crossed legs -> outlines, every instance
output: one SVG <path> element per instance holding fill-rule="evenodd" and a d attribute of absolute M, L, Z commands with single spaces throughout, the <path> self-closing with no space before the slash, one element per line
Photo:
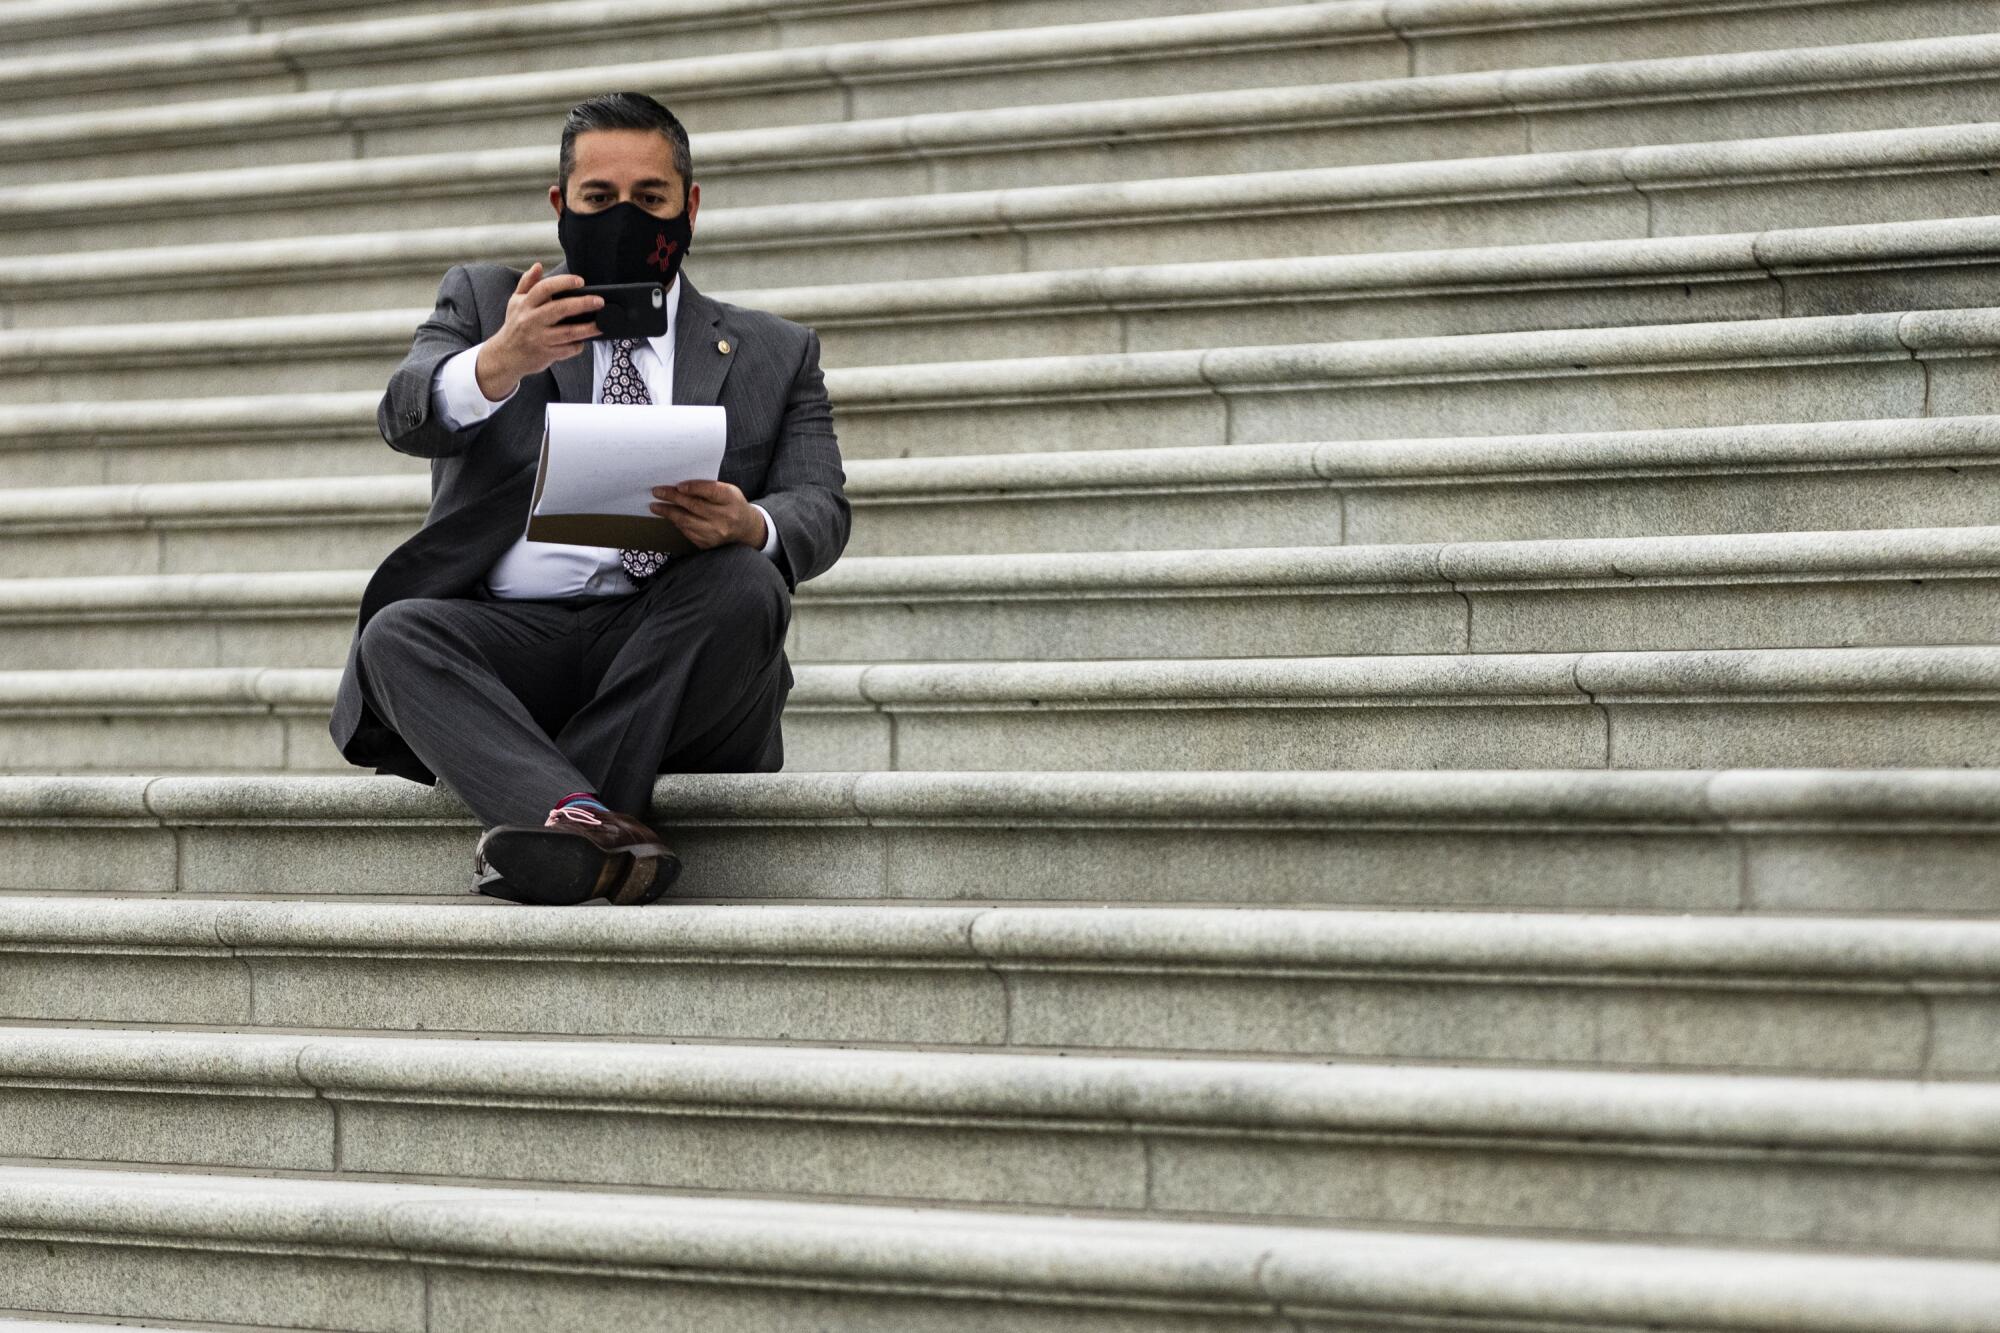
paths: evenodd
<path fill-rule="evenodd" d="M 790 616 L 790 595 L 773 561 L 748 546 L 732 544 L 673 558 L 633 595 L 592 599 L 410 598 L 391 603 L 369 619 L 357 654 L 363 692 L 372 707 L 488 828 L 501 823 L 539 825 L 557 799 L 574 790 L 595 790 L 612 808 L 645 820 L 658 772 L 774 771 L 783 765 L 778 717 L 788 690 L 782 647 Z"/>

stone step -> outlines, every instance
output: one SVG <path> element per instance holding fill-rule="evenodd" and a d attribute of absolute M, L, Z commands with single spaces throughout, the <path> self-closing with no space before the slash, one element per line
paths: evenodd
<path fill-rule="evenodd" d="M 1542 653 L 1427 656 L 825 666 L 800 665 L 785 711 L 785 771 L 1079 769 L 1446 769 L 1979 766 L 2000 754 L 2000 646 L 1588 654 Z M 0 771 L 19 773 L 352 772 L 326 733 L 337 671 L 227 669 L 0 672 Z"/>
<path fill-rule="evenodd" d="M 1193 254 L 1209 260 L 1669 236 L 1986 215 L 2000 212 L 2000 185 L 1988 174 L 2000 160 L 2000 125 L 1988 123 L 1341 167 L 1329 167 L 725 208 L 707 214 L 696 278 L 706 288 L 872 281 L 1181 261 Z M 93 299 L 124 321 L 282 315 L 301 309 L 352 311 L 415 304 L 434 295 L 438 273 L 453 262 L 554 260 L 560 253 L 552 215 L 536 223 L 507 223 L 19 256 L 0 287 L 16 329 L 74 323 L 78 302 Z M 1216 209 L 1191 212 L 1189 197 L 1214 198 Z"/>
<path fill-rule="evenodd" d="M 681 24 L 670 49 L 678 53 L 698 30 L 682 4 L 624 5 L 610 19 L 597 3 L 548 4 L 238 36 L 101 51 L 31 54 L 0 69 L 38 115 L 18 117 L 0 133 L 0 184 L 36 181 L 35 161 L 60 154 L 80 177 L 290 163 L 466 149 L 515 148 L 551 134 L 567 105 L 611 86 L 672 88 L 676 113 L 703 130 L 878 118 L 934 109 L 1014 107 L 1103 97 L 1160 95 L 1797 47 L 1805 15 L 1813 42 L 1829 45 L 1991 34 L 2000 18 L 1993 0 L 1820 0 L 1753 0 L 1724 10 L 1680 0 L 1635 9 L 1569 0 L 1531 0 L 1496 10 L 1483 2 L 1307 4 L 1176 15 L 1181 0 L 1122 5 L 1120 19 L 1077 24 L 1075 7 L 1052 4 L 972 5 L 936 0 L 892 9 L 886 23 L 906 25 L 913 9 L 936 28 L 1001 21 L 1003 29 L 790 46 L 766 23 L 749 50 L 663 59 L 647 38 L 620 37 L 612 64 L 577 44 L 618 18 Z M 838 35 L 838 26 L 883 25 L 879 10 L 791 10 L 785 21 L 807 43 Z M 383 56 L 416 62 L 415 80 L 399 83 Z M 741 43 L 749 29 L 708 25 L 713 41 Z M 243 95 L 211 99 L 219 67 Z M 759 3 L 718 9 L 768 13 Z"/>
<path fill-rule="evenodd" d="M 17 117 L 0 130 L 0 184 L 33 183 L 39 162 L 66 148 L 79 177 L 98 177 L 441 152 L 513 148 L 555 136 L 568 106 L 611 87 L 672 88 L 671 107 L 688 124 L 710 131 L 875 119 L 949 106 L 963 110 L 1165 94 L 1396 77 L 1412 72 L 1408 40 L 1382 23 L 1380 3 L 1295 4 L 1169 15 L 1148 0 L 1156 15 L 953 32 L 666 57 L 657 43 L 620 41 L 622 59 L 606 61 L 574 46 L 545 54 L 535 33 L 502 38 L 503 49 L 478 50 L 457 38 L 463 69 L 432 75 L 452 57 L 424 51 L 421 69 L 401 83 L 366 64 L 300 70 L 234 97 L 213 98 L 211 85 L 182 82 L 183 99 L 161 101 L 159 88 L 141 86 L 52 95 L 55 113 Z M 1074 20 L 1074 7 L 959 4 L 938 0 L 924 8 L 958 12 L 976 24 L 1009 7 Z M 555 5 L 503 9 L 518 20 L 590 11 L 601 28 L 608 18 L 602 5 Z M 1894 22 L 1861 40 L 1941 35 L 1961 31 L 1962 21 L 1925 30 Z M 169 78 L 187 78 L 189 46 L 149 54 Z M 279 35 L 237 39 L 255 60 L 257 46 L 327 44 L 326 39 Z M 1577 0 L 1538 4 L 1567 32 Z M 19 81 L 44 78 L 52 61 L 30 58 L 15 68 Z M 416 18 L 370 32 L 412 28 L 442 36 L 438 21 Z M 847 21 L 882 24 L 879 8 L 849 9 Z M 637 10 L 673 19 L 685 6 L 655 3 Z M 524 57 L 538 68 L 495 73 L 496 64 Z M 1612 23 L 1597 48 L 1612 56 L 1620 23 Z M 441 23 L 485 25 L 487 14 L 468 14 Z M 1698 6 L 1681 0 L 1669 7 L 1692 15 Z M 1448 57 L 1428 73 L 1453 69 Z"/>
<path fill-rule="evenodd" d="M 912 459 L 844 460 L 845 484 L 855 520 L 844 557 L 1078 552 L 1651 536 L 1982 525 L 2000 511 L 2000 417 L 1973 416 L 1544 435 L 1153 448 Z M 0 568 L 11 578 L 62 577 L 90 567 L 127 574 L 189 574 L 372 567 L 421 524 L 431 502 L 427 476 L 391 475 L 0 489 Z"/>
<path fill-rule="evenodd" d="M 701 897 L 1068 901 L 1596 910 L 1991 914 L 2000 841 L 2000 769 L 1758 770 L 975 772 L 679 775 L 657 783 L 648 821 L 668 835 L 686 867 L 676 892 Z M 0 891 L 310 894 L 469 894 L 477 824 L 448 790 L 389 777 L 245 777 L 0 776 L 0 816 L 12 853 L 0 870 Z"/>
<path fill-rule="evenodd" d="M 2000 623 L 1991 577 L 1999 530 L 1948 529 L 1292 549 L 853 559 L 799 588 L 789 645 L 798 661 L 862 662 L 1315 654 L 1560 652 L 1992 643 Z M 50 599 L 36 631 L 72 666 L 104 661 L 73 599 L 54 581 L 23 581 L 0 591 Z M 192 575 L 183 585 L 162 578 L 103 583 L 112 614 L 173 615 L 163 593 L 190 610 L 195 598 L 178 589 L 215 578 L 212 605 L 248 586 L 245 580 Z M 253 627 L 227 642 L 220 624 L 211 651 L 246 651 Z M 279 665 L 267 637 L 264 658 L 194 665 Z M 338 657 L 299 666 L 342 662 L 352 623 L 343 623 Z M 77 625 L 67 643 L 53 644 L 58 620 Z M 154 625 L 156 651 L 168 642 Z"/>
<path fill-rule="evenodd" d="M 1666 915 L 1492 911 L 899 904 L 675 903 L 670 910 L 519 908 L 464 894 L 432 904 L 0 895 L 0 1018 L 10 1023 L 547 1036 L 1105 1053 L 1179 1053 L 1348 1060 L 1412 1060 L 1954 1079 L 2000 1075 L 2000 921 L 1954 918 L 1741 915 L 1725 893 L 1710 913 Z"/>
<path fill-rule="evenodd" d="M 0 1316 L 468 1333 L 585 1328 L 1211 1328 L 1968 1333 L 2000 1307 L 2000 1059 L 1999 772 L 1986 718 L 2000 664 L 1988 455 L 1978 448 L 2000 336 L 1996 1 L 1837 4 L 1738 0 L 1394 0 L 1177 15 L 1142 6 L 729 3 L 740 55 L 582 44 L 695 6 L 560 4 L 447 16 L 321 12 L 317 31 L 41 59 L 0 123 L 0 226 L 35 253 L 4 267 L 0 407 L 1 506 L 0 820 Z M 451 792 L 355 771 L 185 774 L 189 753 L 307 755 L 368 569 L 424 512 L 423 458 L 384 447 L 374 419 L 382 382 L 448 263 L 555 257 L 551 219 L 504 211 L 568 102 L 608 86 L 681 88 L 724 169 L 696 281 L 808 322 L 832 299 L 831 382 L 863 519 L 902 512 L 799 595 L 791 773 L 662 777 L 648 813 L 690 863 L 665 912 L 515 910 L 467 894 L 475 824 Z M 133 176 L 138 234 L 103 229 L 132 194 L 53 201 L 48 166 Z M 477 163 L 465 205 L 396 185 L 452 151 Z M 87 493 L 64 486 L 276 477 L 285 485 Z M 160 174 L 265 165 L 279 197 L 245 208 L 246 179 Z M 128 778 L 69 771 L 148 733 Z M 1214 495 L 1232 521 L 1257 547 L 1203 533 L 1192 505 Z M 283 526 L 320 569 L 257 556 Z M 857 152 L 817 191 L 810 167 Z"/>
<path fill-rule="evenodd" d="M 40 0 L 33 4 L 15 3 L 0 8 L 0 39 L 14 52 L 67 52 L 95 47 L 110 50 L 165 41 L 237 36 L 344 19 L 384 17 L 411 9 L 405 0 L 228 0 L 225 4 L 207 0 Z M 515 0 L 422 0 L 426 12 L 454 12 L 512 4 Z"/>
<path fill-rule="evenodd" d="M 2000 217 L 1983 217 L 1682 237 L 1181 263 L 719 292 L 719 298 L 810 324 L 821 334 L 824 366 L 885 366 L 937 360 L 1105 354 L 1322 340 L 1409 338 L 1519 331 L 1735 321 L 1993 305 L 2000 295 Z M 0 331 L 0 405 L 363 390 L 376 393 L 410 346 L 410 330 L 432 312 L 427 308 Z"/>
<path fill-rule="evenodd" d="M 343 1328 L 520 1329 L 567 1330 L 656 1327 L 665 1305 L 684 1329 L 773 1327 L 804 1314 L 814 1326 L 898 1331 L 981 1325 L 1029 1330 L 1207 1325 L 1360 1327 L 1382 1314 L 1403 1327 L 1440 1329 L 1560 1320 L 1580 1327 L 1785 1328 L 1807 1333 L 1951 1333 L 1978 1328 L 2000 1297 L 2000 1265 L 1971 1259 L 1465 1235 L 757 1199 L 20 1167 L 0 1171 L 0 1227 L 35 1239 L 1 1242 L 0 1300 L 43 1309 L 252 1324 L 313 1322 Z"/>
<path fill-rule="evenodd" d="M 1513 70 L 1219 90 L 704 132 L 690 135 L 706 207 L 794 206 L 809 175 L 812 200 L 854 199 L 1185 176 L 1558 151 L 1978 123 L 2000 108 L 2000 37 L 1981 35 Z M 539 142 L 488 150 L 348 159 L 0 187 L 0 230 L 22 252 L 83 254 L 128 246 L 132 220 L 143 217 L 151 246 L 209 241 L 222 223 L 236 242 L 345 232 L 548 223 L 549 149 Z"/>
<path fill-rule="evenodd" d="M 186 1326 L 177 1325 L 172 1327 L 155 1323 L 138 1324 L 126 1319 L 114 1324 L 101 1323 L 86 1318 L 53 1320 L 35 1319 L 19 1319 L 0 1317 L 0 1333 L 108 1333 L 112 1330 L 125 1330 L 129 1333 L 200 1333 L 200 1331 Z"/>
<path fill-rule="evenodd" d="M 2000 628 L 2000 528 L 1962 528 L 1341 547 L 851 558 L 796 590 L 787 654 L 802 663 L 1579 652 L 1822 647 L 1882 647 L 1993 643 Z M 111 669 L 142 661 L 157 667 L 336 667 L 345 661 L 369 570 L 269 574 L 140 575 L 0 580 L 0 671 Z"/>
<path fill-rule="evenodd" d="M 904 0 L 894 5 L 777 4 L 767 0 L 628 0 L 614 7 L 594 0 L 558 0 L 554 3 L 423 6 L 424 13 L 294 13 L 287 24 L 197 35 L 139 30 L 61 50 L 39 43 L 16 47 L 9 24 L 0 23 L 0 107 L 29 112 L 129 109 L 210 101 L 220 85 L 236 98 L 509 75 L 657 60 L 822 48 L 830 44 L 879 44 L 984 29 L 1038 28 L 1069 23 L 1076 11 L 1053 0 L 1004 0 L 999 4 L 944 0 Z M 1181 14 L 1192 7 L 1183 0 L 1121 0 L 1117 10 L 1126 19 Z M 1247 7 L 1255 0 L 1227 0 L 1217 8 Z M 1374 44 L 1392 42 L 1393 34 L 1376 32 Z"/>
<path fill-rule="evenodd" d="M 115 1164 L 445 1183 L 590 1186 L 1219 1219 L 1849 1247 L 1988 1258 L 2000 1255 L 2000 1083 L 1625 1072 L 686 1044 L 583 1043 L 12 1028 L 0 1030 L 0 1086 L 10 1104 L 0 1151 L 28 1165 Z"/>
<path fill-rule="evenodd" d="M 2000 407 L 1990 363 L 2000 347 L 2000 307 L 1243 347 L 831 369 L 824 374 L 845 459 L 1027 453 L 1052 441 L 1071 450 L 1450 436 L 1528 434 L 1985 415 Z M 326 466 L 327 455 L 346 451 L 353 471 L 385 457 L 379 390 L 0 406 L 0 486 L 152 480 L 167 461 L 198 477 L 231 466 L 236 476 L 263 476 L 257 460 L 268 451 L 314 461 L 313 475 L 352 470 Z M 463 449 L 481 437 L 477 427 L 464 433 L 432 432 L 424 449 Z"/>

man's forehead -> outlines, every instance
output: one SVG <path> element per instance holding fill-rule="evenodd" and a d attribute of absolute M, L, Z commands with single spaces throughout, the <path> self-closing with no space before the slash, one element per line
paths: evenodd
<path fill-rule="evenodd" d="M 578 135 L 573 144 L 573 152 L 578 163 L 597 162 L 608 166 L 616 162 L 627 162 L 641 169 L 669 172 L 673 170 L 672 147 L 662 135 L 648 131 L 593 131 Z"/>

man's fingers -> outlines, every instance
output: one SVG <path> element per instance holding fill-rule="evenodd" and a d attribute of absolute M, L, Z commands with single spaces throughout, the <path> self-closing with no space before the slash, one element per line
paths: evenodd
<path fill-rule="evenodd" d="M 678 511 L 671 511 L 662 516 L 668 518 L 682 534 L 699 545 L 712 545 L 721 538 L 721 528 L 697 516 Z"/>
<path fill-rule="evenodd" d="M 587 284 L 581 275 L 573 274 L 559 274 L 546 279 L 544 285 L 547 289 L 551 299 L 555 298 L 563 288 L 580 287 Z"/>
<path fill-rule="evenodd" d="M 595 337 L 600 330 L 594 313 L 603 305 L 600 297 L 580 298 L 552 298 L 535 307 L 531 315 L 522 317 L 524 322 L 554 336 L 561 342 L 567 342 L 573 337 Z M 578 315 L 592 315 L 591 319 L 576 323 L 564 322 Z"/>
<path fill-rule="evenodd" d="M 545 301 L 535 312 L 535 317 L 546 329 L 559 330 L 590 327 L 594 335 L 596 331 L 595 319 L 602 302 L 600 298 L 583 298 L 555 297 Z M 591 316 L 590 320 L 580 323 L 565 323 L 578 316 Z"/>
<path fill-rule="evenodd" d="M 552 320 L 539 326 L 537 332 L 538 336 L 547 340 L 550 346 L 566 347 L 574 343 L 581 343 L 596 335 L 599 330 L 594 320 L 576 324 L 568 324 Z"/>
<path fill-rule="evenodd" d="M 604 298 L 594 295 L 580 296 L 551 294 L 545 304 L 557 308 L 557 317 L 564 316 L 586 310 L 600 308 L 603 304 Z"/>
<path fill-rule="evenodd" d="M 656 500 L 651 502 L 650 509 L 656 516 L 667 517 L 684 527 L 691 525 L 720 531 L 730 527 L 728 511 L 704 505 L 671 500 Z"/>
<path fill-rule="evenodd" d="M 522 275 L 517 283 L 516 294 L 525 293 L 535 282 L 541 268 L 540 261 L 535 261 Z"/>
<path fill-rule="evenodd" d="M 661 491 L 656 491 L 657 502 L 672 505 L 679 509 L 693 513 L 713 513 L 726 508 L 728 503 L 724 500 L 704 497 L 674 491 L 671 487 Z"/>
<path fill-rule="evenodd" d="M 668 518 L 683 535 L 700 547 L 705 549 L 729 540 L 732 529 L 731 510 L 739 491 L 734 485 L 716 480 L 692 479 L 681 483 L 654 487 L 650 510 L 656 515 Z"/>
<path fill-rule="evenodd" d="M 542 278 L 532 286 L 527 293 L 532 303 L 537 305 L 544 304 L 555 298 L 564 288 L 585 285 L 582 275 L 570 274 L 558 274 Z"/>
<path fill-rule="evenodd" d="M 678 484 L 679 493 L 718 503 L 727 503 L 733 501 L 736 488 L 730 484 L 708 479 L 691 479 Z"/>

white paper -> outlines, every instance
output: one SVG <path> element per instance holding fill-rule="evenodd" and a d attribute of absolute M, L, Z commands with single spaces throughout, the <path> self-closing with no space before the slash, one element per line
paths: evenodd
<path fill-rule="evenodd" d="M 718 405 L 594 404 L 552 402 L 546 405 L 545 427 L 546 467 L 532 515 L 600 514 L 659 518 L 650 509 L 653 487 L 694 479 L 716 480 L 726 446 L 726 409 Z"/>

